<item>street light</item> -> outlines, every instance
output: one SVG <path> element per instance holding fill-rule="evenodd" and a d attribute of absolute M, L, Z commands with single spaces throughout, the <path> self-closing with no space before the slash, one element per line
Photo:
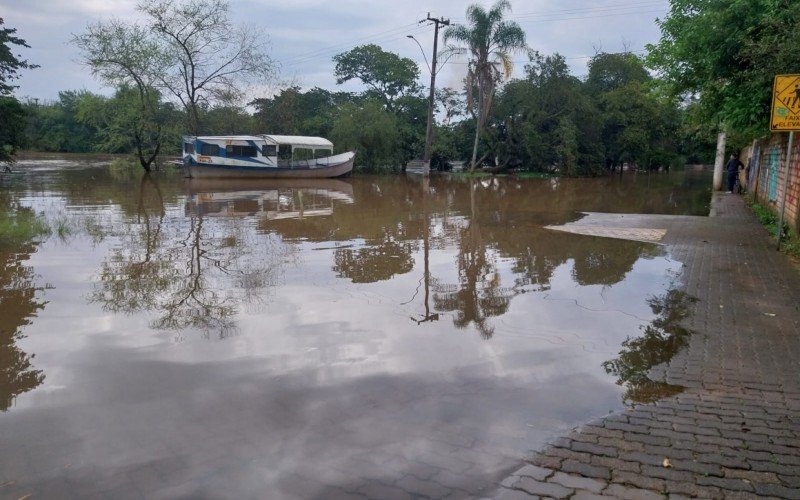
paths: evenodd
<path fill-rule="evenodd" d="M 430 64 L 429 64 L 425 53 L 423 48 L 418 40 L 412 35 L 407 35 L 407 38 L 411 39 L 418 45 L 422 55 L 425 61 L 426 65 L 429 70 L 429 72 L 432 72 Z"/>

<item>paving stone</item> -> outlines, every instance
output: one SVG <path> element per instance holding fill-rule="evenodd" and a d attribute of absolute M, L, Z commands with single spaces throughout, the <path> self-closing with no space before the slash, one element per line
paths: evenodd
<path fill-rule="evenodd" d="M 538 454 L 529 461 L 534 465 L 541 467 L 553 469 L 559 469 L 564 459 L 557 457 L 549 456 L 542 454 Z"/>
<path fill-rule="evenodd" d="M 716 476 L 720 477 L 724 475 L 722 467 L 716 464 L 711 464 L 689 460 L 672 460 L 671 463 L 672 467 L 676 470 L 680 470 L 692 472 L 698 474 Z"/>
<path fill-rule="evenodd" d="M 770 472 L 764 472 L 747 470 L 733 469 L 724 469 L 724 476 L 728 478 L 744 479 L 749 481 L 770 484 L 781 484 L 777 474 Z"/>
<path fill-rule="evenodd" d="M 612 475 L 612 482 L 616 483 L 627 484 L 643 489 L 647 489 L 659 492 L 664 491 L 665 482 L 661 479 L 647 477 L 640 474 L 636 474 L 623 471 L 614 471 Z"/>
<path fill-rule="evenodd" d="M 644 445 L 669 446 L 670 440 L 665 437 L 647 434 L 625 433 L 624 439 L 628 442 L 637 443 L 641 443 Z M 636 451 L 643 451 L 642 447 L 638 446 L 637 448 L 642 448 Z"/>
<path fill-rule="evenodd" d="M 647 434 L 650 430 L 648 428 L 643 426 L 633 425 L 626 423 L 620 422 L 610 421 L 605 424 L 606 429 L 619 430 L 625 432 L 639 433 L 643 434 Z"/>
<path fill-rule="evenodd" d="M 653 491 L 628 487 L 618 484 L 611 484 L 603 493 L 604 495 L 625 500 L 664 500 L 664 496 L 660 493 Z"/>
<path fill-rule="evenodd" d="M 598 494 L 588 492 L 584 491 L 579 491 L 569 500 L 608 500 L 609 497 Z"/>
<path fill-rule="evenodd" d="M 640 442 L 614 438 L 602 438 L 602 437 L 597 440 L 599 445 L 615 448 L 616 450 L 631 451 L 644 451 L 644 444 Z M 647 437 L 646 435 L 636 435 L 638 436 Z"/>
<path fill-rule="evenodd" d="M 665 457 L 661 456 L 654 455 L 650 455 L 645 453 L 635 452 L 622 452 L 619 454 L 619 458 L 627 461 L 638 462 L 646 465 L 661 466 Z"/>
<path fill-rule="evenodd" d="M 696 461 L 704 463 L 715 464 L 729 468 L 746 469 L 750 469 L 750 465 L 744 460 L 738 458 L 716 454 L 697 454 Z"/>
<path fill-rule="evenodd" d="M 537 481 L 527 477 L 523 477 L 515 486 L 515 488 L 522 490 L 532 495 L 536 495 L 560 499 L 567 498 L 575 493 L 573 489 L 564 487 L 558 484 Z"/>
<path fill-rule="evenodd" d="M 646 465 L 642 467 L 641 473 L 646 476 L 663 479 L 666 479 L 676 481 L 684 481 L 688 482 L 693 480 L 693 474 L 686 471 L 675 470 L 674 468 L 667 468 L 663 467 Z"/>
<path fill-rule="evenodd" d="M 792 488 L 788 488 L 780 485 L 768 484 L 754 483 L 755 492 L 761 496 L 775 496 L 780 498 L 795 499 L 800 499 L 800 489 Z"/>
<path fill-rule="evenodd" d="M 572 446 L 573 451 L 583 452 L 587 453 L 591 455 L 597 455 L 613 457 L 617 457 L 617 449 L 611 446 L 604 446 L 588 443 L 574 442 Z"/>
<path fill-rule="evenodd" d="M 591 457 L 591 465 L 599 466 L 611 470 L 619 470 L 639 473 L 642 465 L 637 462 L 631 462 L 615 458 L 598 456 Z"/>
<path fill-rule="evenodd" d="M 725 494 L 719 488 L 703 486 L 698 485 L 693 482 L 686 482 L 672 481 L 668 480 L 666 483 L 665 488 L 667 492 L 685 495 L 692 497 L 696 497 L 715 500 L 724 498 Z"/>
<path fill-rule="evenodd" d="M 566 474 L 562 472 L 557 472 L 547 481 L 556 483 L 568 488 L 572 488 L 578 490 L 587 490 L 594 493 L 598 493 L 606 487 L 607 483 L 603 481 L 570 474 Z"/>
<path fill-rule="evenodd" d="M 537 480 L 542 481 L 553 475 L 554 471 L 551 469 L 544 468 L 532 465 L 527 465 L 522 468 L 514 472 L 514 475 L 519 476 L 523 476 L 530 477 Z"/>
<path fill-rule="evenodd" d="M 534 500 L 540 498 L 537 496 L 533 496 L 523 491 L 512 489 L 502 488 L 492 497 L 496 500 Z"/>
<path fill-rule="evenodd" d="M 714 486 L 724 490 L 743 491 L 753 491 L 753 487 L 751 483 L 745 481 L 740 479 L 732 479 L 709 476 L 699 476 L 695 479 L 697 484 L 703 486 Z"/>
<path fill-rule="evenodd" d="M 603 427 L 591 425 L 587 425 L 582 428 L 581 432 L 594 435 L 601 437 L 618 439 L 623 437 L 623 432 L 618 430 L 614 430 Z"/>
<path fill-rule="evenodd" d="M 561 471 L 579 474 L 583 476 L 592 478 L 605 479 L 607 480 L 611 478 L 611 472 L 609 468 L 600 466 L 592 465 L 572 460 L 565 460 L 562 466 Z"/>

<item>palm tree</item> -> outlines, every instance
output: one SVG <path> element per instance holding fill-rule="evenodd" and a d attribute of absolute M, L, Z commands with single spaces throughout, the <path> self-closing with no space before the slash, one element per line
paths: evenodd
<path fill-rule="evenodd" d="M 446 51 L 452 54 L 470 53 L 466 83 L 470 108 L 474 100 L 473 93 L 477 87 L 478 98 L 475 139 L 470 169 L 473 170 L 477 164 L 477 150 L 481 131 L 484 126 L 491 106 L 496 84 L 512 73 L 513 65 L 510 55 L 515 52 L 522 52 L 528 50 L 525 40 L 525 33 L 516 22 L 503 20 L 504 12 L 512 10 L 509 0 L 498 0 L 488 12 L 481 5 L 473 4 L 467 8 L 466 15 L 469 25 L 452 25 L 444 31 L 444 41 L 448 44 Z"/>

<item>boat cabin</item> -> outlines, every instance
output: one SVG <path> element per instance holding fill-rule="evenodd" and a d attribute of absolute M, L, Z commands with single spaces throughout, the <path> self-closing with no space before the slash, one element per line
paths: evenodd
<path fill-rule="evenodd" d="M 315 160 L 333 156 L 333 144 L 326 139 L 319 137 L 272 135 L 233 135 L 229 136 L 183 136 L 183 159 L 190 157 L 199 164 L 236 165 L 252 165 L 279 167 L 302 167 L 315 164 Z"/>

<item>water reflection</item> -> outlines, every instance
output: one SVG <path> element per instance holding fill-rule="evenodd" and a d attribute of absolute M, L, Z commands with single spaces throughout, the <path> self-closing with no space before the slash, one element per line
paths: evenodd
<path fill-rule="evenodd" d="M 18 352 L 36 353 L 35 363 L 16 371 L 48 375 L 38 388 L 18 397 L 13 411 L 2 413 L 4 463 L 0 481 L 16 481 L 8 493 L 48 497 L 45 487 L 66 485 L 75 496 L 122 496 L 133 490 L 149 497 L 251 496 L 253 491 L 269 491 L 271 498 L 332 498 L 348 492 L 387 498 L 402 494 L 387 488 L 401 485 L 416 495 L 426 493 L 407 480 L 414 474 L 465 496 L 492 486 L 528 452 L 549 437 L 621 406 L 619 387 L 601 364 L 616 355 L 626 337 L 652 333 L 642 325 L 673 331 L 653 319 L 664 315 L 645 299 L 664 295 L 679 264 L 667 258 L 661 246 L 553 232 L 542 227 L 578 219 L 581 211 L 645 211 L 648 207 L 673 213 L 690 210 L 672 194 L 685 188 L 682 176 L 666 176 L 649 186 L 641 180 L 480 181 L 432 178 L 426 183 L 399 177 L 359 177 L 330 185 L 186 183 L 177 171 L 147 177 L 112 175 L 105 168 L 78 167 L 30 172 L 19 191 L 31 207 L 72 220 L 91 219 L 103 237 L 90 240 L 78 231 L 64 242 L 54 239 L 19 254 L 49 284 L 47 309 L 37 308 L 37 295 L 28 298 L 23 341 L 11 340 Z M 35 287 L 34 275 L 22 273 L 23 288 Z"/>
<path fill-rule="evenodd" d="M 46 303 L 41 297 L 44 287 L 37 284 L 34 271 L 26 262 L 36 250 L 36 243 L 27 238 L 19 238 L 4 234 L 0 240 L 0 411 L 8 411 L 12 406 L 17 396 L 34 389 L 44 382 L 46 374 L 40 369 L 36 369 L 32 362 L 36 354 L 28 354 L 19 346 L 26 336 L 23 330 L 31 324 L 37 313 L 43 309 Z M 0 195 L 0 213 L 9 210 L 11 203 L 7 195 Z M 18 219 L 34 219 L 35 215 L 30 210 L 17 208 Z"/>
<path fill-rule="evenodd" d="M 672 289 L 663 295 L 650 297 L 647 301 L 656 318 L 642 328 L 642 336 L 626 339 L 622 344 L 622 349 L 617 358 L 602 363 L 606 372 L 618 378 L 618 384 L 625 386 L 624 401 L 632 403 L 652 403 L 664 397 L 682 392 L 683 387 L 652 380 L 648 376 L 651 369 L 656 366 L 669 361 L 688 343 L 689 338 L 694 332 L 680 323 L 689 315 L 689 308 L 697 299 L 677 289 Z"/>
<path fill-rule="evenodd" d="M 265 300 L 271 289 L 280 284 L 283 266 L 293 260 L 293 248 L 277 240 L 253 235 L 247 226 L 233 219 L 224 224 L 209 227 L 202 201 L 187 206 L 188 218 L 165 221 L 165 209 L 159 185 L 147 174 L 140 182 L 138 209 L 135 222 L 124 224 L 121 229 L 120 242 L 103 262 L 90 301 L 102 304 L 106 311 L 129 314 L 140 311 L 156 311 L 158 316 L 151 323 L 151 328 L 174 331 L 178 340 L 182 338 L 181 330 L 192 328 L 224 339 L 236 332 L 235 316 L 239 307 L 253 306 Z M 148 190 L 156 196 L 147 196 Z"/>
<path fill-rule="evenodd" d="M 219 179 L 213 180 L 189 179 L 186 184 L 189 195 L 186 206 L 187 213 L 211 216 L 256 216 L 260 219 L 299 219 L 318 216 L 331 216 L 335 203 L 353 203 L 353 190 L 351 185 L 344 181 L 332 179 L 302 179 L 292 180 L 270 179 L 252 179 L 248 180 L 234 179 Z"/>

